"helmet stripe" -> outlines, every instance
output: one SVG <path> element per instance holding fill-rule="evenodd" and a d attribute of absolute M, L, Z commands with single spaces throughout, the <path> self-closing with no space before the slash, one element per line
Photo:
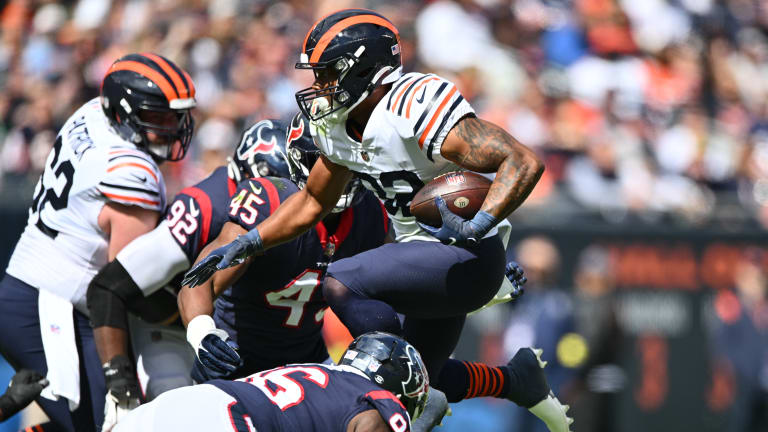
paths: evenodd
<path fill-rule="evenodd" d="M 310 35 L 318 25 L 319 23 L 332 15 L 345 10 L 346 9 L 340 9 L 335 11 L 334 11 L 327 14 L 318 19 L 310 28 L 305 37 L 302 47 L 302 53 L 305 53 L 307 48 L 307 43 Z"/>
<path fill-rule="evenodd" d="M 395 34 L 399 43 L 399 33 L 393 24 L 384 18 L 377 15 L 357 15 L 342 20 L 335 24 L 327 31 L 322 35 L 312 53 L 309 63 L 317 63 L 325 49 L 338 34 L 349 27 L 358 24 L 376 24 L 387 28 Z"/>
<path fill-rule="evenodd" d="M 140 54 L 150 59 L 159 66 L 162 71 L 169 77 L 177 92 L 180 98 L 189 98 L 189 90 L 183 81 L 181 75 L 167 62 L 160 56 L 150 53 L 142 53 Z"/>
<path fill-rule="evenodd" d="M 160 88 L 168 101 L 179 98 L 172 85 L 161 73 L 144 64 L 136 61 L 127 60 L 118 62 L 112 65 L 108 71 L 107 76 L 114 72 L 126 70 L 134 72 L 147 78 Z"/>

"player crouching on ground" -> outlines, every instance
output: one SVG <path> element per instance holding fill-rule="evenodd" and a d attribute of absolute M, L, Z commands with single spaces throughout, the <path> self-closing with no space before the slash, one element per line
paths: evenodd
<path fill-rule="evenodd" d="M 155 400 L 136 409 L 114 428 L 116 432 L 163 432 L 171 430 L 198 431 L 276 432 L 281 431 L 324 432 L 406 432 L 411 430 L 411 419 L 419 416 L 427 398 L 429 379 L 420 355 L 412 345 L 394 335 L 377 332 L 364 334 L 353 341 L 343 356 L 339 365 L 313 364 L 295 364 L 260 372 L 236 381 L 213 380 L 201 385 L 173 390 L 165 393 Z"/>

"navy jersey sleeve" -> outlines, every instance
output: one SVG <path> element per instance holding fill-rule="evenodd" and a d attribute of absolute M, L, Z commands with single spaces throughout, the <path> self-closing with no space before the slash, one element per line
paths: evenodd
<path fill-rule="evenodd" d="M 211 200 L 208 194 L 196 185 L 184 189 L 174 197 L 167 210 L 168 227 L 173 237 L 187 256 L 190 262 L 194 262 L 199 253 L 209 241 L 213 216 Z"/>
<path fill-rule="evenodd" d="M 261 177 L 245 180 L 238 184 L 237 189 L 229 205 L 229 220 L 248 230 L 252 229 L 274 212 L 281 203 L 289 196 L 298 191 L 297 185 L 287 179 L 275 177 Z"/>
<path fill-rule="evenodd" d="M 383 390 L 374 390 L 365 394 L 364 399 L 375 409 L 376 409 L 393 432 L 406 432 L 410 431 L 410 418 L 405 408 L 397 397 L 389 391 Z"/>

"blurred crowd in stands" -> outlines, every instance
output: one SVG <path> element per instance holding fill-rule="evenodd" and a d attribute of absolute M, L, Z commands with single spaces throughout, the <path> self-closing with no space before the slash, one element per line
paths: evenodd
<path fill-rule="evenodd" d="M 195 80 L 199 104 L 194 150 L 185 162 L 168 166 L 169 194 L 206 174 L 230 152 L 244 125 L 265 117 L 286 117 L 296 110 L 293 93 L 312 79 L 310 73 L 293 69 L 306 30 L 320 15 L 342 7 L 373 7 L 392 19 L 400 29 L 406 70 L 432 71 L 454 80 L 482 117 L 502 125 L 544 157 L 548 170 L 527 207 L 545 209 L 547 214 L 592 214 L 614 223 L 633 218 L 654 222 L 662 218 L 696 224 L 718 221 L 726 225 L 750 222 L 768 225 L 768 7 L 765 0 L 323 0 L 310 2 L 298 0 L 2 0 L 0 47 L 0 183 L 4 205 L 25 205 L 59 126 L 80 104 L 97 94 L 102 76 L 112 61 L 130 51 L 152 51 L 167 56 L 187 68 Z"/>

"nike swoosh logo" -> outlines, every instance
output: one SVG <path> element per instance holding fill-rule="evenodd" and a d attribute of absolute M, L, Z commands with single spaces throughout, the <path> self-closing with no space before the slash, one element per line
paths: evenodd
<path fill-rule="evenodd" d="M 249 183 L 250 186 L 252 190 L 256 195 L 260 195 L 261 194 L 263 189 L 262 188 L 261 186 L 257 187 L 252 183 Z"/>
<path fill-rule="evenodd" d="M 200 212 L 194 205 L 194 201 L 191 197 L 189 201 L 189 206 L 190 210 L 189 211 L 193 218 L 197 218 Z"/>
<path fill-rule="evenodd" d="M 457 241 L 456 238 L 452 237 L 449 238 L 449 243 L 446 245 L 454 245 L 456 242 Z"/>
<path fill-rule="evenodd" d="M 134 178 L 135 178 L 143 183 L 146 183 L 148 179 L 146 175 L 142 176 L 144 177 L 138 177 L 140 176 L 133 174 Z"/>
<path fill-rule="evenodd" d="M 426 87 L 425 86 L 422 90 L 421 96 L 416 98 L 416 100 L 419 104 L 423 103 L 425 95 L 426 89 Z"/>

